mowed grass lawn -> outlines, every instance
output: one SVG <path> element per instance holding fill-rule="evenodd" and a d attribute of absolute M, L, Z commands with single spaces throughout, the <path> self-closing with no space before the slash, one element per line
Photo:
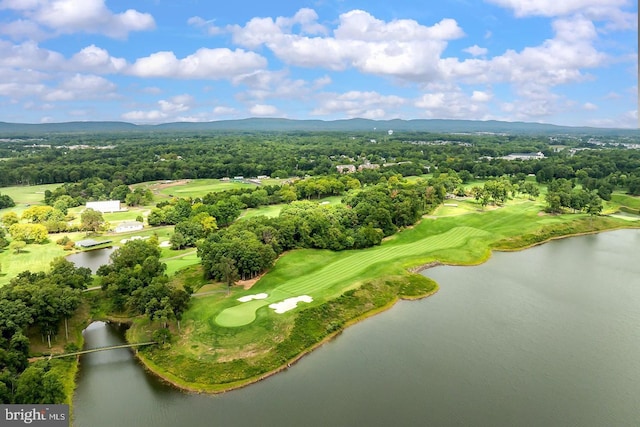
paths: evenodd
<path fill-rule="evenodd" d="M 48 271 L 50 263 L 54 258 L 66 256 L 77 251 L 64 251 L 62 247 L 54 242 L 66 236 L 75 242 L 88 238 L 101 242 L 111 241 L 114 246 L 119 246 L 123 244 L 123 240 L 135 237 L 146 237 L 157 236 L 159 243 L 168 242 L 173 232 L 173 226 L 165 226 L 161 227 L 147 228 L 141 231 L 124 233 L 108 233 L 87 236 L 84 232 L 50 234 L 48 243 L 42 244 L 28 244 L 22 252 L 17 254 L 7 248 L 0 252 L 0 286 L 7 283 L 20 272 L 28 270 L 33 272 Z M 195 249 L 191 248 L 179 251 L 174 251 L 167 247 L 161 247 L 161 260 L 167 264 L 167 274 L 172 275 L 177 271 L 190 265 L 198 264 L 199 260 L 195 254 Z"/>
<path fill-rule="evenodd" d="M 156 198 L 163 199 L 167 199 L 171 197 L 202 197 L 211 192 L 217 192 L 234 189 L 249 188 L 255 188 L 260 186 L 254 183 L 229 181 L 223 181 L 219 179 L 187 179 L 185 180 L 176 180 L 154 181 L 145 182 L 133 185 L 133 187 L 143 187 L 151 190 Z M 260 180 L 262 185 L 281 185 L 286 179 L 275 179 L 269 178 Z"/>
<path fill-rule="evenodd" d="M 576 219 L 589 219 L 585 214 L 572 214 L 552 216 L 541 214 L 542 202 L 519 197 L 503 207 L 488 209 L 461 209 L 446 216 L 426 217 L 418 224 L 387 239 L 380 246 L 363 250 L 335 252 L 324 250 L 295 250 L 280 257 L 273 269 L 249 289 L 233 286 L 228 295 L 224 284 L 207 284 L 208 294 L 193 299 L 190 309 L 183 315 L 181 333 L 174 329 L 175 339 L 170 348 L 159 351 L 143 352 L 148 363 L 172 381 L 197 390 L 224 390 L 235 384 L 243 384 L 251 378 L 259 378 L 265 373 L 264 366 L 274 367 L 274 348 L 288 339 L 302 310 L 309 307 L 317 307 L 351 289 L 356 289 L 365 283 L 384 283 L 385 279 L 406 277 L 408 269 L 436 261 L 451 264 L 470 265 L 482 262 L 490 256 L 492 247 L 502 240 L 547 230 L 550 225 L 566 225 L 569 234 Z M 128 332 L 128 339 L 133 341 L 148 339 L 157 325 L 150 324 L 147 319 L 139 319 Z M 279 315 L 267 305 L 307 294 L 313 298 L 311 303 L 299 302 L 298 307 Z M 622 220 L 602 217 L 595 220 L 610 228 L 630 226 Z M 268 298 L 242 303 L 237 298 L 266 292 Z"/>
<path fill-rule="evenodd" d="M 209 193 L 242 188 L 254 188 L 258 186 L 255 184 L 250 184 L 239 182 L 226 182 L 216 179 L 197 179 L 195 180 L 190 180 L 184 184 L 164 188 L 158 191 L 159 193 L 168 197 L 171 195 L 177 197 L 202 197 Z"/>
<path fill-rule="evenodd" d="M 18 186 L 4 187 L 0 188 L 0 194 L 9 195 L 14 201 L 17 206 L 10 208 L 0 209 L 0 217 L 5 214 L 11 211 L 15 212 L 19 216 L 21 216 L 22 212 L 31 205 L 44 205 L 44 192 L 47 190 L 52 190 L 60 186 L 60 184 L 45 184 L 47 185 L 25 186 Z"/>
<path fill-rule="evenodd" d="M 620 205 L 625 206 L 629 208 L 636 209 L 640 209 L 640 197 L 630 195 L 621 193 L 614 193 L 612 196 L 612 201 Z"/>
<path fill-rule="evenodd" d="M 415 227 L 404 231 L 388 239 L 380 246 L 364 250 L 338 252 L 306 250 L 295 251 L 284 256 L 276 263 L 275 267 L 248 291 L 235 291 L 233 297 L 221 302 L 212 297 L 210 309 L 200 314 L 205 318 L 193 318 L 193 320 L 228 327 L 247 326 L 258 317 L 261 310 L 272 313 L 267 305 L 290 298 L 309 294 L 313 299 L 313 304 L 320 304 L 341 294 L 346 290 L 357 286 L 364 281 L 385 275 L 402 274 L 408 268 L 433 261 L 456 264 L 469 264 L 481 262 L 489 256 L 491 245 L 502 239 L 532 232 L 550 224 L 561 224 L 585 216 L 572 214 L 552 216 L 540 215 L 542 203 L 524 198 L 517 198 L 506 206 L 482 211 L 472 201 L 461 201 L 457 207 L 442 207 L 444 216 L 427 218 Z M 268 298 L 244 303 L 238 302 L 237 297 L 267 292 Z"/>
<path fill-rule="evenodd" d="M 534 229 L 540 226 L 547 217 L 539 217 L 540 205 L 526 200 L 517 199 L 505 207 L 484 211 L 471 208 L 472 202 L 460 201 L 465 207 L 441 207 L 440 209 L 456 209 L 455 213 L 446 210 L 448 216 L 425 219 L 414 228 L 395 235 L 379 246 L 363 250 L 331 253 L 330 258 L 320 263 L 321 267 L 314 271 L 307 273 L 304 265 L 299 265 L 290 277 L 282 277 L 279 272 L 288 257 L 301 256 L 306 259 L 311 251 L 298 251 L 284 257 L 276 264 L 275 268 L 254 286 L 248 294 L 267 293 L 269 298 L 243 303 L 238 302 L 216 314 L 215 321 L 218 325 L 229 327 L 243 326 L 255 320 L 257 310 L 284 299 L 306 295 L 311 296 L 317 304 L 338 296 L 351 287 L 358 286 L 362 281 L 385 275 L 402 274 L 409 266 L 436 260 L 451 263 L 471 263 L 486 259 L 489 254 L 489 245 L 501 238 L 519 234 L 529 228 Z"/>
<path fill-rule="evenodd" d="M 44 204 L 44 194 L 47 189 L 52 191 L 60 186 L 62 184 L 44 184 L 46 185 L 24 186 L 18 186 L 4 187 L 0 188 L 0 194 L 4 194 L 10 196 L 16 204 Z"/>

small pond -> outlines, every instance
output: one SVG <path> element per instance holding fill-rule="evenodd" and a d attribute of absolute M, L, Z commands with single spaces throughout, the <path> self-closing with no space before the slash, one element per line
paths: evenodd
<path fill-rule="evenodd" d="M 104 248 L 80 252 L 66 256 L 66 259 L 74 263 L 76 267 L 86 267 L 91 269 L 94 275 L 101 265 L 110 264 L 110 255 L 118 248 L 112 247 L 107 248 Z"/>

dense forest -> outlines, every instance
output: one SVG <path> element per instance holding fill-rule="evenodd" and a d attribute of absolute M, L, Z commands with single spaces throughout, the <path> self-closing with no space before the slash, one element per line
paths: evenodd
<path fill-rule="evenodd" d="M 323 132 L 299 133 L 261 133 L 196 135 L 172 134 L 54 135 L 37 139 L 8 139 L 0 143 L 0 186 L 58 183 L 79 183 L 85 180 L 99 178 L 106 189 L 86 191 L 89 198 L 109 197 L 115 187 L 153 180 L 268 176 L 279 177 L 334 174 L 337 165 L 352 164 L 357 166 L 365 164 L 390 165 L 403 175 L 414 175 L 426 169 L 465 171 L 478 178 L 535 174 L 540 182 L 547 182 L 555 178 L 580 179 L 593 190 L 603 187 L 624 187 L 634 194 L 640 193 L 640 150 L 626 149 L 622 142 L 639 142 L 627 137 L 619 140 L 609 138 L 607 143 L 594 143 L 594 138 L 517 136 L 511 135 L 478 135 L 399 133 L 376 138 L 366 133 L 355 134 Z M 505 159 L 510 153 L 542 152 L 546 157 L 536 162 Z"/>

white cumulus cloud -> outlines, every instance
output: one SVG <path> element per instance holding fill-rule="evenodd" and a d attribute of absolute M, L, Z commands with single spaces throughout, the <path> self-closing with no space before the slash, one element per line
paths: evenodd
<path fill-rule="evenodd" d="M 87 75 L 78 74 L 65 79 L 54 89 L 44 95 L 43 99 L 47 101 L 72 101 L 101 98 L 102 99 L 113 97 L 117 89 L 115 84 L 102 77 L 94 75 Z"/>
<path fill-rule="evenodd" d="M 70 61 L 70 66 L 75 69 L 81 69 L 86 71 L 91 70 L 100 73 L 116 73 L 124 69 L 127 64 L 125 59 L 112 57 L 107 51 L 94 45 L 87 46 L 73 56 Z"/>
<path fill-rule="evenodd" d="M 279 115 L 279 111 L 276 106 L 271 105 L 263 104 L 255 104 L 249 108 L 250 115 L 259 116 L 275 116 Z"/>
<path fill-rule="evenodd" d="M 483 56 L 487 54 L 488 53 L 488 49 L 487 48 L 483 48 L 477 45 L 474 45 L 464 49 L 462 50 L 472 55 L 473 56 Z"/>
<path fill-rule="evenodd" d="M 193 108 L 196 102 L 194 97 L 189 94 L 182 94 L 166 99 L 158 100 L 154 108 L 147 110 L 135 110 L 124 113 L 121 117 L 126 120 L 137 122 L 189 121 L 199 121 L 192 117 L 181 115 L 184 113 L 190 112 Z"/>
<path fill-rule="evenodd" d="M 386 118 L 387 116 L 398 117 L 397 110 L 407 102 L 401 97 L 394 95 L 383 95 L 374 91 L 350 91 L 342 94 L 332 93 L 327 93 L 320 95 L 320 99 L 318 107 L 313 110 L 311 114 L 319 116 L 343 116 L 352 118 L 357 117 L 371 118 L 373 119 Z"/>
<path fill-rule="evenodd" d="M 155 20 L 149 13 L 142 13 L 132 9 L 127 10 L 121 13 L 115 13 L 108 9 L 103 0 L 28 0 L 24 1 L 14 0 L 3 0 L 0 4 L 0 8 L 13 10 L 21 14 L 26 18 L 56 33 L 65 34 L 80 32 L 102 34 L 116 38 L 126 38 L 129 32 L 155 29 Z"/>
<path fill-rule="evenodd" d="M 182 59 L 178 59 L 173 52 L 168 51 L 158 52 L 146 57 L 138 59 L 128 70 L 129 74 L 141 77 L 161 77 L 187 79 L 204 79 L 211 80 L 227 78 L 231 78 L 239 74 L 245 73 L 266 67 L 267 63 L 265 58 L 253 52 L 249 52 L 242 49 L 231 50 L 226 48 L 201 48 L 194 53 Z"/>
<path fill-rule="evenodd" d="M 433 76 L 437 73 L 437 62 L 447 45 L 447 41 L 462 37 L 465 34 L 454 19 L 444 19 L 432 26 L 424 26 L 414 20 L 402 19 L 385 22 L 362 10 L 354 10 L 340 15 L 338 25 L 331 36 L 311 36 L 307 34 L 291 32 L 291 25 L 283 25 L 297 18 L 253 18 L 244 27 L 236 26 L 231 29 L 235 43 L 253 49 L 265 45 L 280 59 L 288 64 L 305 67 L 316 67 L 334 70 L 342 70 L 353 68 L 365 73 L 415 79 Z M 308 14 L 315 19 L 315 15 Z"/>

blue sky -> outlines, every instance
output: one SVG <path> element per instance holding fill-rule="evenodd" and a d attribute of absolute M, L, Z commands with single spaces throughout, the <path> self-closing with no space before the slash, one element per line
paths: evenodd
<path fill-rule="evenodd" d="M 157 123 L 179 121 L 206 121 L 252 117 L 279 117 L 330 120 L 357 117 L 389 119 L 435 118 L 524 121 L 604 127 L 638 127 L 638 21 L 637 2 L 625 0 L 540 0 L 354 1 L 348 0 L 274 1 L 137 0 L 0 0 L 0 121 L 37 123 L 85 120 L 122 120 L 137 123 Z"/>

